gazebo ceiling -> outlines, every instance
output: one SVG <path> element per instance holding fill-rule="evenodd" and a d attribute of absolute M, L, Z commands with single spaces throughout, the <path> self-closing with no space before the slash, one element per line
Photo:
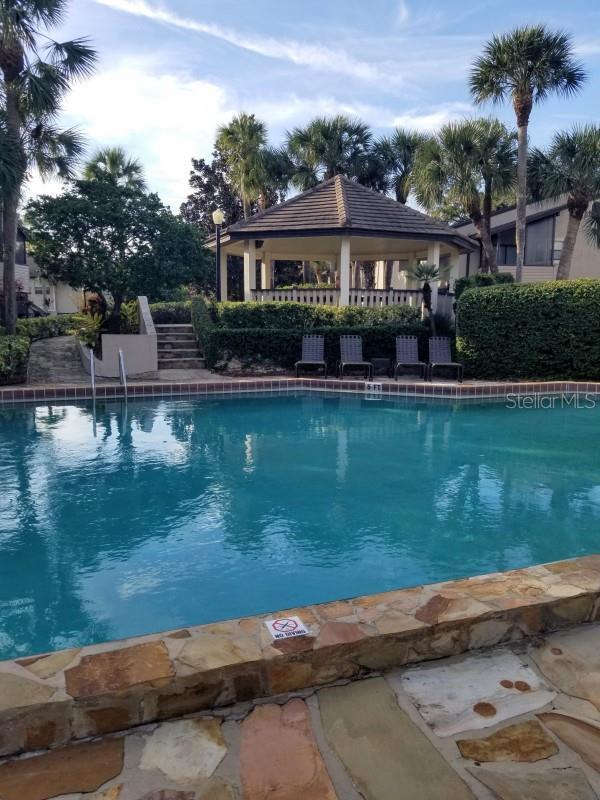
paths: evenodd
<path fill-rule="evenodd" d="M 437 220 L 339 175 L 316 187 L 233 225 L 223 232 L 221 240 L 224 245 L 249 239 L 288 239 L 331 237 L 334 242 L 343 236 L 352 237 L 352 251 L 358 255 L 356 238 L 372 240 L 365 250 L 365 256 L 378 254 L 382 257 L 399 252 L 399 245 L 380 241 L 386 239 L 409 240 L 413 243 L 411 247 L 402 246 L 402 251 L 415 250 L 415 243 L 436 242 L 445 243 L 464 252 L 473 251 L 476 247 L 473 241 Z M 290 249 L 279 243 L 269 242 L 269 251 Z M 320 254 L 327 250 L 322 244 L 318 249 Z M 207 243 L 214 248 L 214 237 Z M 338 249 L 337 242 L 332 248 L 332 253 Z M 228 247 L 230 253 L 234 247 Z"/>

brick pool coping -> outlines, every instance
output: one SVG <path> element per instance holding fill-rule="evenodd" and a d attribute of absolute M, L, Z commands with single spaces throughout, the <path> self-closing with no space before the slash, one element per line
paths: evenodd
<path fill-rule="evenodd" d="M 526 568 L 416 587 L 171 631 L 20 659 L 0 662 L 0 756 L 32 751 L 261 697 L 291 692 L 344 679 L 354 679 L 376 671 L 517 640 L 600 618 L 600 554 Z M 273 641 L 264 620 L 291 615 L 299 616 L 309 632 L 306 636 Z"/>
<path fill-rule="evenodd" d="M 286 392 L 295 390 L 364 393 L 367 385 L 364 380 L 345 380 L 317 378 L 267 377 L 263 378 L 241 378 L 227 381 L 185 382 L 174 383 L 158 382 L 129 383 L 128 394 L 130 398 L 198 396 L 217 393 L 224 394 L 262 392 Z M 484 382 L 459 384 L 451 382 L 381 382 L 382 396 L 417 397 L 432 397 L 449 399 L 484 398 L 503 397 L 507 395 L 546 395 L 566 393 L 575 394 L 600 394 L 600 382 L 547 381 L 529 382 Z M 57 400 L 92 400 L 91 386 L 73 385 L 41 385 L 34 387 L 0 387 L 0 404 Z M 119 384 L 96 386 L 96 398 L 103 400 L 118 399 L 124 397 L 124 388 Z"/>

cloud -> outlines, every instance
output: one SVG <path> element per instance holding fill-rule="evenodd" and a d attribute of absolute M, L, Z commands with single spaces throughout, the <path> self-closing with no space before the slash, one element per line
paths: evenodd
<path fill-rule="evenodd" d="M 178 28 L 210 36 L 250 52 L 269 58 L 288 61 L 296 65 L 331 73 L 342 74 L 350 77 L 372 82 L 384 79 L 399 82 L 397 74 L 384 73 L 377 64 L 357 59 L 341 49 L 329 47 L 323 44 L 245 35 L 234 29 L 181 16 L 169 10 L 151 5 L 144 0 L 94 0 L 97 4 Z"/>
<path fill-rule="evenodd" d="M 474 107 L 468 103 L 460 102 L 452 102 L 438 105 L 430 109 L 425 108 L 411 109 L 394 117 L 391 124 L 396 127 L 404 127 L 425 132 L 430 132 L 453 120 L 461 119 L 474 113 Z"/>
<path fill-rule="evenodd" d="M 395 22 L 397 27 L 402 27 L 406 25 L 410 18 L 410 10 L 406 1 L 407 0 L 399 0 L 398 5 L 396 11 L 396 17 Z"/>

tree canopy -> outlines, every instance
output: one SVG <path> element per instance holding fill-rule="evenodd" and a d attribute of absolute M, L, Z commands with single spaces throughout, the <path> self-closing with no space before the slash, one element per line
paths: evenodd
<path fill-rule="evenodd" d="M 36 260 L 43 273 L 51 280 L 62 281 L 104 297 L 112 307 L 113 327 L 117 327 L 121 304 L 137 295 L 147 295 L 150 300 L 164 299 L 165 293 L 183 284 L 193 284 L 205 290 L 211 287 L 214 279 L 212 259 L 203 247 L 197 230 L 172 214 L 154 194 L 148 194 L 137 188 L 118 184 L 110 180 L 80 180 L 73 183 L 71 188 L 58 197 L 41 196 L 27 204 L 26 216 Z"/>

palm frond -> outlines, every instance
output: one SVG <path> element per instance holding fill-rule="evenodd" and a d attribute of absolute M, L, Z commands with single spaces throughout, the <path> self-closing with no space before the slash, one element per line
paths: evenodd
<path fill-rule="evenodd" d="M 592 203 L 591 207 L 584 218 L 584 229 L 586 237 L 593 246 L 600 248 L 600 202 L 597 201 Z"/>

